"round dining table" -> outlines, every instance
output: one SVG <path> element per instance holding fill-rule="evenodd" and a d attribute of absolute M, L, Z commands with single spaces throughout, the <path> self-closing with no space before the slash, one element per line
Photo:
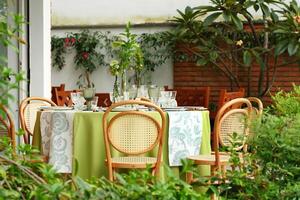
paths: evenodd
<path fill-rule="evenodd" d="M 102 119 L 105 112 L 90 112 L 67 110 L 51 110 L 39 111 L 37 114 L 32 144 L 40 150 L 42 154 L 49 156 L 49 161 L 53 161 L 63 166 L 60 172 L 65 173 L 69 172 L 84 179 L 88 179 L 95 177 L 107 176 L 105 145 L 103 133 Z M 211 154 L 210 134 L 211 135 L 210 129 L 209 110 L 202 110 L 200 111 L 181 111 L 187 114 L 191 113 L 201 117 L 201 121 L 197 123 L 201 130 L 200 146 L 197 153 L 202 154 Z M 167 121 L 166 129 L 164 133 L 162 163 L 160 171 L 160 179 L 165 180 L 168 174 L 168 166 L 175 176 L 180 176 L 180 166 L 170 166 L 169 154 L 170 148 L 169 132 L 171 128 L 169 116 L 173 111 L 165 112 Z M 191 131 L 186 128 L 194 122 L 188 121 L 185 116 L 177 120 L 174 128 L 175 134 L 180 133 L 179 141 Z M 208 176 L 210 173 L 210 166 L 199 166 L 199 173 L 203 176 Z M 159 114 L 150 110 L 147 114 L 151 115 L 159 120 Z M 110 115 L 113 117 L 117 112 L 116 112 Z M 58 135 L 52 137 L 54 133 Z M 69 166 L 65 164 L 69 162 Z M 189 147 L 189 144 L 184 145 Z"/>

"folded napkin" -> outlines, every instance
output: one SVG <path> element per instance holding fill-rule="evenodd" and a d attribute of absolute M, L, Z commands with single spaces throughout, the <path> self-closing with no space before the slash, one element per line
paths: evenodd
<path fill-rule="evenodd" d="M 42 148 L 44 156 L 49 156 L 49 164 L 53 165 L 54 169 L 59 173 L 72 173 L 72 167 L 73 145 L 73 122 L 74 112 L 56 112 L 41 112 L 40 122 L 42 143 Z"/>
<path fill-rule="evenodd" d="M 187 156 L 194 155 L 199 155 L 200 151 L 200 147 L 202 138 L 202 113 L 199 111 L 174 111 L 168 112 L 169 118 L 169 132 L 168 143 L 169 165 L 172 166 L 181 166 L 181 159 L 185 159 Z"/>

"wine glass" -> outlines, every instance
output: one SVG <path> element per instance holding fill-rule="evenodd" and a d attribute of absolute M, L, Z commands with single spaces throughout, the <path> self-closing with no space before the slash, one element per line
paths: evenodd
<path fill-rule="evenodd" d="M 168 103 L 169 105 L 167 106 L 172 107 L 177 107 L 177 103 L 176 98 L 177 91 L 169 91 L 169 94 L 170 98 Z"/>
<path fill-rule="evenodd" d="M 155 104 L 158 105 L 158 101 L 160 96 L 160 88 L 155 85 L 151 85 L 148 89 L 148 92 L 150 100 Z"/>

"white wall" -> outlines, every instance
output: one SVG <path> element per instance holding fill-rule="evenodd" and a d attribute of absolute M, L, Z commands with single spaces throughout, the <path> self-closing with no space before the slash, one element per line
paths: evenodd
<path fill-rule="evenodd" d="M 198 6 L 200 2 L 203 4 L 207 4 L 209 0 L 133 0 L 59 0 L 52 0 L 52 6 L 53 10 L 52 21 L 53 26 L 74 26 L 87 25 L 116 25 L 125 24 L 130 20 L 133 24 L 156 23 L 160 23 L 165 22 L 177 14 L 176 9 L 184 9 L 187 5 L 194 6 Z"/>
<path fill-rule="evenodd" d="M 73 55 L 69 55 L 66 59 L 66 66 L 60 71 L 55 70 L 57 69 L 52 68 L 52 77 L 51 81 L 53 86 L 55 85 L 59 85 L 62 83 L 66 83 L 66 89 L 74 89 L 79 87 L 76 84 L 76 83 L 80 74 L 79 70 L 75 71 L 73 60 Z M 107 68 L 101 67 L 96 71 L 92 73 L 92 81 L 94 82 L 97 92 L 108 92 L 112 91 L 113 87 L 114 78 L 109 72 Z M 173 86 L 173 69 L 172 60 L 168 60 L 164 65 L 157 68 L 155 72 L 151 73 L 152 80 L 152 84 L 156 84 L 157 85 L 162 86 L 166 85 Z M 146 32 L 147 33 L 151 33 L 159 31 L 163 31 L 168 29 L 168 27 L 139 27 L 137 28 L 132 28 L 132 32 L 137 34 Z M 64 36 L 69 32 L 75 32 L 79 30 L 72 30 L 62 29 L 58 30 L 54 29 L 56 30 L 52 30 L 52 35 Z M 97 31 L 111 31 L 113 35 L 124 31 L 123 28 L 112 28 L 108 29 L 97 29 Z"/>

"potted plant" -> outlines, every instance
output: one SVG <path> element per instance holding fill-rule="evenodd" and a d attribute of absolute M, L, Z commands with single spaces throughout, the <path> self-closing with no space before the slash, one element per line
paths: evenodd
<path fill-rule="evenodd" d="M 189 45 L 181 45 L 187 54 L 192 53 L 192 56 L 187 55 L 188 59 L 194 59 L 198 66 L 212 66 L 228 78 L 232 86 L 241 87 L 241 80 L 236 72 L 239 69 L 245 71 L 248 96 L 254 95 L 261 97 L 268 94 L 275 80 L 277 68 L 284 66 L 288 63 L 297 63 L 300 58 L 290 57 L 285 62 L 279 62 L 279 56 L 286 52 L 291 56 L 299 55 L 300 50 L 298 41 L 299 33 L 299 24 L 297 21 L 299 13 L 299 6 L 294 0 L 288 5 L 281 1 L 226 1 L 212 0 L 210 5 L 204 5 L 193 8 L 187 7 L 184 12 L 178 11 L 180 16 L 176 18 L 172 21 L 177 23 L 175 30 L 170 33 L 172 39 L 175 39 L 179 43 L 184 43 Z M 255 81 L 253 77 L 255 65 L 258 66 L 257 85 L 257 90 L 253 86 Z M 254 19 L 253 11 L 262 13 L 259 19 Z M 271 9 L 272 6 L 278 6 L 278 10 Z M 187 47 L 192 45 L 192 49 Z M 281 20 L 278 19 L 281 14 Z"/>
<path fill-rule="evenodd" d="M 91 74 L 100 66 L 105 65 L 104 54 L 102 54 L 100 50 L 104 48 L 104 44 L 100 43 L 100 34 L 97 32 L 91 33 L 87 30 L 82 31 L 82 32 L 69 35 L 69 37 L 65 39 L 66 46 L 70 45 L 74 46 L 76 53 L 74 60 L 77 69 L 81 69 L 82 73 L 79 77 L 77 84 L 81 88 L 83 88 L 83 95 L 87 102 L 89 109 L 89 103 L 93 98 L 95 94 L 95 90 L 93 82 L 91 80 Z"/>
<path fill-rule="evenodd" d="M 136 81 L 138 85 L 140 84 L 141 72 L 144 66 L 143 63 L 143 55 L 139 44 L 137 41 L 137 35 L 130 33 L 130 23 L 128 23 L 125 28 L 125 32 L 118 35 L 116 40 L 112 44 L 113 49 L 114 51 L 115 59 L 111 61 L 110 65 L 110 69 L 112 73 L 112 75 L 116 76 L 120 76 L 121 80 L 120 91 L 122 96 L 124 96 L 124 92 L 126 92 L 127 76 L 127 71 L 131 69 L 135 71 L 136 77 Z M 114 92 L 118 93 L 116 87 L 118 79 L 119 78 L 115 77 Z M 116 93 L 113 94 L 116 96 Z"/>

